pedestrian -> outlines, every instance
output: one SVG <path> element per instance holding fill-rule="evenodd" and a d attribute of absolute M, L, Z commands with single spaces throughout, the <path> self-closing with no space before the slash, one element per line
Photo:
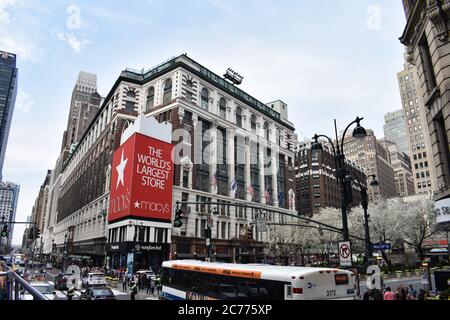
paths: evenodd
<path fill-rule="evenodd" d="M 372 292 L 372 300 L 381 301 L 383 300 L 383 295 L 380 289 L 373 289 Z"/>
<path fill-rule="evenodd" d="M 160 277 L 159 274 L 156 278 L 155 285 L 157 291 L 157 295 L 159 296 L 161 289 L 162 291 L 162 286 Z"/>
<path fill-rule="evenodd" d="M 156 283 L 155 285 L 155 280 L 151 279 L 150 280 L 150 285 L 151 295 L 154 296 L 155 289 Z"/>
<path fill-rule="evenodd" d="M 422 289 L 420 289 L 420 291 L 418 295 L 418 300 L 425 300 L 425 291 Z"/>
<path fill-rule="evenodd" d="M 410 290 L 409 291 L 411 296 L 414 300 L 417 299 L 417 291 L 418 290 L 414 289 L 413 285 L 410 285 L 409 288 Z"/>
<path fill-rule="evenodd" d="M 401 285 L 397 290 L 397 300 L 406 300 L 406 293 L 403 285 Z"/>
<path fill-rule="evenodd" d="M 370 289 L 368 289 L 365 293 L 363 297 L 363 300 L 373 300 L 372 295 L 372 290 Z"/>
<path fill-rule="evenodd" d="M 135 300 L 135 297 L 138 292 L 138 288 L 135 282 L 132 282 L 132 286 L 130 290 L 131 292 L 131 300 Z"/>
<path fill-rule="evenodd" d="M 143 289 L 144 285 L 144 280 L 143 275 L 145 274 L 142 274 L 138 275 L 138 283 L 139 291 L 141 291 Z"/>
<path fill-rule="evenodd" d="M 75 294 L 75 289 L 73 286 L 68 290 L 67 295 L 68 301 L 72 301 Z"/>
<path fill-rule="evenodd" d="M 122 278 L 122 282 L 123 290 L 125 293 L 127 290 L 127 277 L 123 276 Z"/>
<path fill-rule="evenodd" d="M 392 292 L 390 287 L 388 287 L 387 286 L 386 291 L 384 295 L 384 300 L 397 300 L 396 298 L 396 294 L 393 292 Z"/>

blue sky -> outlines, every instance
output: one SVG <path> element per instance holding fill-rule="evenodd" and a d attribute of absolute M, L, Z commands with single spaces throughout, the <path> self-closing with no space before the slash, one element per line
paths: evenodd
<path fill-rule="evenodd" d="M 343 126 L 358 116 L 365 116 L 364 126 L 374 129 L 378 138 L 383 136 L 384 113 L 402 108 L 395 74 L 402 69 L 404 50 L 398 39 L 404 29 L 405 19 L 400 0 L 316 0 L 312 1 L 296 0 L 271 1 L 267 0 L 145 0 L 121 1 L 117 0 L 79 1 L 0 0 L 0 49 L 17 53 L 19 72 L 19 95 L 12 124 L 4 171 L 4 179 L 20 183 L 21 189 L 17 220 L 24 220 L 29 215 L 47 169 L 53 167 L 60 150 L 62 135 L 66 125 L 72 89 L 79 70 L 97 73 L 99 93 L 105 96 L 122 70 L 127 67 L 139 69 L 148 68 L 181 53 L 185 53 L 216 73 L 220 73 L 231 67 L 246 77 L 241 88 L 262 101 L 281 99 L 288 103 L 290 120 L 294 122 L 300 137 L 311 137 L 317 132 L 332 135 L 334 118 Z M 14 243 L 21 243 L 23 227 L 15 227 Z"/>

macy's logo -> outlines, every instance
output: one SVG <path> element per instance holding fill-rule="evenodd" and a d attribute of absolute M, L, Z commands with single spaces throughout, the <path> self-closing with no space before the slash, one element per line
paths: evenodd
<path fill-rule="evenodd" d="M 145 210 L 146 211 L 150 211 L 154 212 L 167 214 L 170 213 L 170 206 L 167 204 L 158 203 L 146 201 L 136 201 L 133 206 L 137 209 Z"/>

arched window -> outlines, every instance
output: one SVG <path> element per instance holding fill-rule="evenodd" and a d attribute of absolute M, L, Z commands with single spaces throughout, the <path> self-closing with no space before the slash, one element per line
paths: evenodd
<path fill-rule="evenodd" d="M 252 133 L 256 133 L 257 127 L 257 119 L 255 115 L 253 114 L 251 117 L 251 129 Z"/>
<path fill-rule="evenodd" d="M 242 109 L 241 107 L 237 107 L 236 110 L 236 125 L 241 128 L 242 128 Z"/>
<path fill-rule="evenodd" d="M 209 93 L 208 89 L 204 88 L 203 88 L 201 92 L 201 108 L 205 110 L 209 110 Z"/>
<path fill-rule="evenodd" d="M 265 136 L 266 140 L 270 140 L 270 134 L 269 123 L 267 122 L 264 123 L 264 128 Z"/>
<path fill-rule="evenodd" d="M 147 93 L 146 105 L 145 112 L 149 112 L 154 106 L 154 101 L 155 91 L 154 87 L 150 87 Z"/>
<path fill-rule="evenodd" d="M 169 79 L 165 82 L 164 88 L 163 103 L 164 105 L 170 103 L 172 99 L 172 81 L 173 80 Z"/>
<path fill-rule="evenodd" d="M 226 120 L 226 114 L 227 110 L 226 105 L 226 100 L 223 98 L 221 98 L 219 102 L 219 116 L 225 120 Z"/>
<path fill-rule="evenodd" d="M 129 90 L 127 93 L 127 97 L 134 98 L 136 97 L 136 95 L 134 91 Z"/>

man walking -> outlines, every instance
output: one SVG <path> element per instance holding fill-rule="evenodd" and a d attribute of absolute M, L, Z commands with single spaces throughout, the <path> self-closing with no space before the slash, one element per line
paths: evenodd
<path fill-rule="evenodd" d="M 130 283 L 132 284 L 132 286 L 130 290 L 131 292 L 131 300 L 133 300 L 134 302 L 135 298 L 135 297 L 138 292 L 138 288 L 135 282 Z"/>
<path fill-rule="evenodd" d="M 124 274 L 124 276 L 122 276 L 122 281 L 123 291 L 126 292 L 127 290 L 127 278 Z"/>

